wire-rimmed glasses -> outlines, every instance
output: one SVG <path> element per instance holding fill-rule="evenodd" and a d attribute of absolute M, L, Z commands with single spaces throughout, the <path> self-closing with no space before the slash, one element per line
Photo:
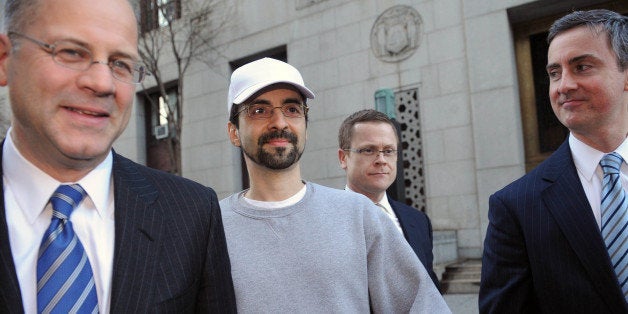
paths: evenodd
<path fill-rule="evenodd" d="M 90 68 L 92 64 L 98 63 L 107 65 L 111 70 L 113 77 L 122 82 L 133 84 L 140 84 L 146 76 L 151 75 L 147 71 L 145 67 L 131 58 L 123 57 L 119 57 L 106 62 L 102 61 L 95 61 L 90 50 L 74 42 L 64 40 L 60 40 L 50 44 L 44 42 L 23 34 L 15 32 L 8 32 L 9 37 L 20 37 L 28 40 L 36 44 L 46 52 L 52 56 L 53 61 L 57 64 L 67 68 L 79 71 L 85 71 Z"/>
<path fill-rule="evenodd" d="M 285 118 L 301 118 L 305 116 L 309 108 L 305 105 L 300 103 L 286 103 L 281 106 L 273 106 L 269 104 L 262 103 L 258 104 L 252 104 L 244 106 L 243 108 L 236 113 L 236 116 L 243 112 L 246 112 L 247 116 L 252 119 L 268 119 L 272 117 L 274 109 L 280 109 Z"/>
<path fill-rule="evenodd" d="M 362 156 L 368 157 L 373 156 L 379 156 L 379 154 L 382 154 L 384 158 L 391 159 L 396 159 L 397 157 L 397 151 L 396 149 L 388 148 L 381 150 L 379 150 L 374 148 L 366 147 L 367 148 L 354 149 L 348 148 L 350 149 L 343 149 L 344 151 L 348 151 L 356 153 Z"/>

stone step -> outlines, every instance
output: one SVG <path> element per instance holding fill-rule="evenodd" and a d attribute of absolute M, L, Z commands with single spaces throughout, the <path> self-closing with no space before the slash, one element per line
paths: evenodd
<path fill-rule="evenodd" d="M 479 289 L 481 274 L 481 262 L 478 258 L 456 262 L 446 266 L 441 281 L 441 291 L 446 294 L 461 293 L 478 293 Z"/>
<path fill-rule="evenodd" d="M 468 279 L 470 280 L 477 279 L 481 277 L 481 272 L 479 271 L 464 271 L 460 272 L 447 272 L 443 274 L 443 281 L 451 280 L 464 279 Z"/>
<path fill-rule="evenodd" d="M 464 280 L 457 280 L 445 282 L 441 282 L 441 289 L 443 294 L 475 294 L 479 293 L 480 284 L 479 280 L 470 280 L 466 279 Z"/>
<path fill-rule="evenodd" d="M 447 266 L 445 269 L 446 272 L 481 272 L 481 265 L 462 266 L 458 265 L 450 265 L 452 266 Z"/>

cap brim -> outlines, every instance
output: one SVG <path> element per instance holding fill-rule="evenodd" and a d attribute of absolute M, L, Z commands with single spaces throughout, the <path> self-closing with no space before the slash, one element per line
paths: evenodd
<path fill-rule="evenodd" d="M 273 81 L 262 82 L 251 86 L 247 88 L 234 98 L 233 103 L 236 104 L 240 104 L 248 99 L 256 93 L 266 87 L 274 84 L 281 83 L 285 83 L 293 86 L 300 90 L 306 98 L 310 99 L 314 99 L 315 97 L 314 93 L 306 87 L 299 84 L 295 84 L 294 82 L 288 81 L 277 81 L 273 80 Z"/>

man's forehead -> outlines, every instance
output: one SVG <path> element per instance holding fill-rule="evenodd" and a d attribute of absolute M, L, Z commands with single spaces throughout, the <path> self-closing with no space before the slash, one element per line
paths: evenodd
<path fill-rule="evenodd" d="M 355 131 L 359 130 L 365 132 L 367 128 L 374 127 L 381 127 L 386 126 L 390 127 L 390 129 L 394 131 L 394 129 L 392 125 L 386 122 L 382 121 L 359 121 L 361 122 L 356 122 L 353 127 Z"/>
<path fill-rule="evenodd" d="M 395 128 L 391 124 L 381 121 L 362 121 L 354 124 L 352 128 L 353 129 L 352 136 L 351 140 L 353 140 L 357 137 L 361 137 L 376 136 L 380 137 L 385 134 L 388 135 L 392 135 L 392 137 L 396 142 L 397 136 Z M 380 128 L 384 127 L 388 129 L 392 133 L 382 133 Z M 376 127 L 379 129 L 373 129 L 370 127 Z"/>

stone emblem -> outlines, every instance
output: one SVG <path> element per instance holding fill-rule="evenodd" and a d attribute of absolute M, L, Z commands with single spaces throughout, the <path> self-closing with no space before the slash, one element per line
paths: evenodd
<path fill-rule="evenodd" d="M 405 5 L 397 5 L 388 9 L 378 17 L 373 26 L 371 32 L 371 47 L 373 52 L 378 59 L 385 62 L 398 62 L 411 56 L 420 45 L 422 21 L 418 12 L 412 7 Z"/>

